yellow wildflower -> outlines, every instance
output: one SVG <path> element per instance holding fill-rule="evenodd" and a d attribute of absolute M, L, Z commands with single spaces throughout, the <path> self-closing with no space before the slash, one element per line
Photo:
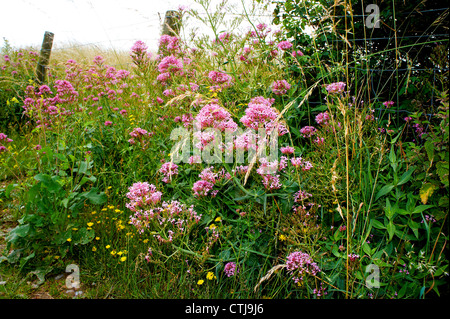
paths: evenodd
<path fill-rule="evenodd" d="M 208 280 L 212 280 L 217 278 L 214 274 L 213 272 L 208 272 L 206 276 L 206 277 Z"/>
<path fill-rule="evenodd" d="M 198 280 L 197 285 L 202 285 L 204 282 L 204 280 Z"/>

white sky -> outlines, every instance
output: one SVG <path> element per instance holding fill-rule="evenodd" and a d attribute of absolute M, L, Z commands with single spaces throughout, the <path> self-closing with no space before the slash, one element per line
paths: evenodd
<path fill-rule="evenodd" d="M 188 8 L 197 9 L 202 12 L 201 6 L 192 0 L 0 0 L 0 47 L 3 46 L 3 38 L 7 39 L 13 47 L 17 48 L 31 45 L 40 48 L 45 30 L 55 33 L 53 48 L 63 48 L 71 45 L 92 43 L 107 48 L 112 47 L 118 49 L 129 50 L 135 41 L 142 40 L 148 45 L 150 50 L 156 51 L 161 31 L 161 23 L 167 10 L 177 10 L 181 4 Z M 254 17 L 253 23 L 265 22 L 270 26 L 271 16 L 271 11 L 258 13 L 264 15 Z M 236 5 L 236 12 L 243 12 L 242 0 L 228 0 L 229 3 Z M 248 10 L 252 0 L 243 0 Z M 191 25 L 197 27 L 201 24 L 194 24 L 191 18 Z M 215 5 L 219 0 L 211 0 Z M 230 14 L 230 18 L 236 15 Z"/>

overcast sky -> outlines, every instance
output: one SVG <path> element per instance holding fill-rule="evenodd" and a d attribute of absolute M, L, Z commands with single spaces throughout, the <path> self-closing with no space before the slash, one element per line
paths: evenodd
<path fill-rule="evenodd" d="M 127 50 L 138 40 L 144 41 L 152 50 L 156 50 L 161 30 L 161 23 L 167 10 L 177 10 L 180 5 L 190 8 L 202 10 L 200 6 L 192 0 L 0 0 L 1 15 L 0 20 L 0 34 L 1 46 L 3 46 L 2 38 L 6 38 L 12 46 L 17 48 L 29 45 L 40 47 L 45 30 L 55 33 L 54 48 L 61 48 L 76 44 L 94 43 L 106 48 L 110 47 Z M 264 22 L 270 25 L 271 17 L 271 11 L 265 11 L 254 17 L 254 22 Z M 243 12 L 243 6 L 241 0 L 228 0 L 229 4 L 234 4 L 236 13 Z M 191 26 L 200 28 L 200 32 L 207 30 L 190 20 Z M 252 0 L 243 0 L 248 9 Z M 215 6 L 219 0 L 212 0 Z M 230 14 L 230 18 L 236 15 Z"/>

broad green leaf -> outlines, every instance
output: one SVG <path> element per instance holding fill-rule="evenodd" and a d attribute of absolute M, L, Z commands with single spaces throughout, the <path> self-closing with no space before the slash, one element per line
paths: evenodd
<path fill-rule="evenodd" d="M 393 221 L 390 221 L 387 226 L 387 230 L 389 235 L 389 241 L 391 241 L 395 232 L 396 227 L 395 226 L 392 222 Z"/>
<path fill-rule="evenodd" d="M 14 249 L 7 257 L 8 262 L 11 263 L 16 263 L 19 259 L 23 250 L 25 249 L 21 248 L 19 249 Z"/>
<path fill-rule="evenodd" d="M 411 176 L 415 169 L 415 166 L 404 173 L 400 178 L 399 183 L 398 181 L 397 186 L 404 184 L 410 180 L 411 178 Z"/>
<path fill-rule="evenodd" d="M 84 245 L 90 242 L 94 239 L 95 235 L 95 233 L 93 229 L 88 229 L 84 227 L 83 226 L 76 234 L 76 239 L 74 240 L 74 244 L 80 244 Z"/>
<path fill-rule="evenodd" d="M 417 239 L 419 237 L 418 230 L 418 229 L 420 225 L 419 223 L 412 221 L 414 220 L 410 220 L 408 221 L 408 225 L 412 230 Z"/>
<path fill-rule="evenodd" d="M 434 207 L 434 205 L 420 205 L 416 207 L 415 207 L 412 213 L 414 214 L 423 212 L 424 211 L 430 208 Z"/>
<path fill-rule="evenodd" d="M 393 215 L 394 215 L 395 211 L 392 207 L 388 198 L 386 200 L 385 214 L 386 216 L 389 220 L 392 219 Z"/>
<path fill-rule="evenodd" d="M 379 198 L 388 194 L 394 187 L 394 185 L 385 185 L 379 190 L 375 197 L 375 201 L 379 199 Z"/>
<path fill-rule="evenodd" d="M 20 237 L 24 237 L 29 233 L 30 229 L 30 224 L 26 224 L 24 225 L 20 225 L 14 228 L 10 233 L 14 233 L 16 235 Z"/>
<path fill-rule="evenodd" d="M 98 188 L 94 187 L 89 192 L 85 192 L 80 195 L 83 197 L 84 197 L 89 200 L 92 204 L 99 205 L 104 204 L 107 200 L 107 196 L 102 192 L 98 193 Z"/>
<path fill-rule="evenodd" d="M 378 229 L 386 229 L 386 227 L 379 221 L 375 219 L 371 219 L 370 224 L 371 222 L 372 226 Z"/>
<path fill-rule="evenodd" d="M 450 185 L 449 184 L 449 163 L 447 162 L 441 161 L 437 163 L 436 162 L 437 173 L 442 183 L 446 186 Z"/>
<path fill-rule="evenodd" d="M 424 145 L 429 161 L 432 162 L 434 157 L 434 151 L 435 147 L 433 143 L 431 141 L 427 140 Z"/>
<path fill-rule="evenodd" d="M 371 250 L 369 244 L 365 243 L 362 246 L 364 252 L 369 256 L 371 256 Z"/>
<path fill-rule="evenodd" d="M 396 155 L 394 149 L 394 145 L 392 145 L 391 148 L 389 155 L 389 159 L 391 163 L 391 164 L 396 163 L 397 159 L 396 161 Z"/>

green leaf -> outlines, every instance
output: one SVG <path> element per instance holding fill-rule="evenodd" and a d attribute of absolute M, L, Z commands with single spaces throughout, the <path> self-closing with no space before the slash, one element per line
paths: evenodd
<path fill-rule="evenodd" d="M 434 205 L 420 205 L 416 207 L 415 207 L 412 213 L 414 214 L 423 212 L 424 211 L 430 208 L 434 207 Z"/>
<path fill-rule="evenodd" d="M 94 187 L 88 192 L 85 192 L 81 194 L 81 196 L 89 200 L 90 202 L 91 203 L 95 205 L 100 205 L 104 204 L 107 200 L 107 196 L 102 192 L 98 193 L 98 188 Z"/>
<path fill-rule="evenodd" d="M 23 238 L 24 237 L 29 233 L 30 229 L 30 224 L 26 224 L 24 225 L 20 225 L 16 227 L 12 230 L 11 229 L 10 234 L 12 234 L 12 233 L 18 236 Z"/>
<path fill-rule="evenodd" d="M 418 229 L 420 225 L 419 223 L 412 221 L 414 220 L 409 220 L 408 223 L 408 225 L 412 230 L 417 239 L 418 239 L 419 235 L 418 233 Z"/>
<path fill-rule="evenodd" d="M 364 252 L 369 256 L 371 256 L 371 251 L 370 247 L 368 243 L 364 243 L 362 246 Z"/>
<path fill-rule="evenodd" d="M 439 199 L 439 204 L 438 202 L 439 207 L 448 207 L 449 205 L 449 198 L 448 196 L 444 196 Z"/>
<path fill-rule="evenodd" d="M 26 257 L 22 257 L 20 261 L 20 269 L 22 269 L 28 261 L 29 260 L 35 257 L 35 252 L 32 252 L 31 254 Z"/>
<path fill-rule="evenodd" d="M 375 197 L 375 201 L 379 199 L 379 198 L 388 194 L 394 187 L 394 185 L 385 185 L 379 190 Z"/>
<path fill-rule="evenodd" d="M 5 189 L 5 197 L 9 199 L 10 198 L 10 194 L 12 190 L 16 185 L 17 187 L 17 184 L 9 184 Z"/>
<path fill-rule="evenodd" d="M 424 145 L 429 161 L 432 162 L 434 157 L 434 151 L 435 147 L 433 143 L 431 141 L 427 140 Z"/>
<path fill-rule="evenodd" d="M 396 157 L 396 155 L 394 149 L 394 145 L 392 145 L 391 148 L 389 155 L 389 159 L 391 163 L 392 164 L 393 164 L 397 162 Z"/>
<path fill-rule="evenodd" d="M 392 221 L 390 221 L 387 226 L 387 230 L 389 235 L 389 241 L 391 241 L 395 232 L 396 227 L 395 226 Z"/>
<path fill-rule="evenodd" d="M 447 162 L 441 161 L 437 163 L 436 162 L 437 173 L 441 181 L 445 186 L 449 186 L 449 163 Z"/>
<path fill-rule="evenodd" d="M 53 193 L 61 189 L 62 185 L 57 181 L 60 179 L 58 176 L 51 176 L 47 174 L 40 173 L 33 177 L 38 181 L 40 182 L 52 193 Z"/>
<path fill-rule="evenodd" d="M 11 252 L 7 257 L 7 261 L 10 263 L 16 263 L 19 259 L 23 250 L 23 248 L 19 249 L 16 249 Z"/>
<path fill-rule="evenodd" d="M 400 178 L 399 183 L 398 181 L 397 186 L 404 184 L 410 180 L 411 178 L 411 176 L 415 169 L 415 166 L 404 173 Z"/>
<path fill-rule="evenodd" d="M 386 216 L 389 220 L 392 219 L 393 215 L 394 215 L 395 211 L 392 207 L 388 198 L 386 200 L 385 214 Z"/>
<path fill-rule="evenodd" d="M 95 231 L 92 229 L 88 229 L 84 227 L 83 228 L 82 228 L 76 233 L 76 237 L 74 240 L 74 244 L 80 244 L 84 245 L 90 242 L 94 239 L 95 235 Z"/>
<path fill-rule="evenodd" d="M 375 219 L 371 219 L 370 222 L 371 225 L 372 223 L 372 226 L 378 229 L 386 229 L 386 227 L 379 221 Z"/>

